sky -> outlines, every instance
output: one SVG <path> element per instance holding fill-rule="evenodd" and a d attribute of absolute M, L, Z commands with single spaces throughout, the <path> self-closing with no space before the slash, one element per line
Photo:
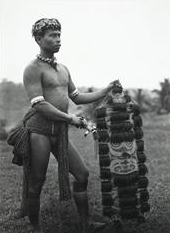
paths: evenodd
<path fill-rule="evenodd" d="M 4 79 L 10 80 L 21 84 L 24 69 L 30 61 L 34 59 L 39 52 L 39 47 L 35 42 L 31 35 L 31 29 L 34 22 L 43 17 L 52 18 L 58 18 L 62 25 L 61 46 L 60 51 L 56 56 L 58 62 L 65 64 L 68 68 L 71 74 L 72 79 L 76 86 L 86 86 L 103 87 L 115 79 L 119 79 L 124 88 L 137 88 L 158 89 L 160 82 L 166 78 L 170 78 L 170 0 L 107 0 L 25 0 L 0 0 L 1 8 L 0 25 L 1 33 L 0 42 L 1 46 L 0 59 L 0 82 Z"/>

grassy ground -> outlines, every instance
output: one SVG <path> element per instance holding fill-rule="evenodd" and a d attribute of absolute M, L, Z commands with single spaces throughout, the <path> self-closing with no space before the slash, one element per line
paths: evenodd
<path fill-rule="evenodd" d="M 162 116 L 157 116 L 151 115 L 149 116 L 144 116 L 144 128 L 145 151 L 148 157 L 147 162 L 149 170 L 148 179 L 149 177 L 149 186 L 151 210 L 147 217 L 146 223 L 135 227 L 138 233 L 170 233 L 170 150 L 170 115 Z M 12 154 L 12 148 L 8 146 L 5 142 L 1 142 L 0 145 L 1 150 L 0 161 L 0 233 L 25 233 L 30 232 L 31 229 L 27 218 L 16 220 L 14 216 L 17 210 L 19 210 L 21 197 L 22 185 L 22 168 L 11 164 Z M 94 159 L 94 150 L 93 141 L 90 134 L 86 139 L 83 135 L 83 131 L 72 128 L 70 131 L 70 137 L 71 139 L 77 147 L 90 171 L 89 190 L 89 196 L 90 210 L 93 221 L 94 220 L 102 221 L 102 211 L 99 172 L 98 160 Z M 58 184 L 57 165 L 55 159 L 51 157 L 48 169 L 46 182 L 44 186 L 41 201 L 42 205 L 41 208 L 42 222 L 45 233 L 57 233 L 60 221 L 58 210 Z M 78 216 L 74 205 L 70 215 L 69 224 L 65 223 L 65 230 L 69 233 L 79 233 L 78 226 Z"/>

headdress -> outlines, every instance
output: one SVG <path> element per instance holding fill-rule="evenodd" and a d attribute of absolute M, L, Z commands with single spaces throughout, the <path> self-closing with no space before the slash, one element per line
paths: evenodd
<path fill-rule="evenodd" d="M 59 21 L 57 19 L 53 18 L 49 19 L 47 18 L 43 18 L 39 20 L 35 22 L 35 23 L 32 27 L 32 36 L 34 37 L 44 35 L 45 31 L 48 29 L 54 29 L 61 30 L 61 25 Z"/>

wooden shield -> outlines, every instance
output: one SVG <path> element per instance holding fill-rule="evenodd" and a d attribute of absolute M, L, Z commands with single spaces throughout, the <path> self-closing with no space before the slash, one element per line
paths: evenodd
<path fill-rule="evenodd" d="M 130 96 L 125 93 L 119 82 L 119 85 L 115 85 L 102 102 L 95 110 L 95 117 L 98 136 L 98 149 L 100 169 L 103 215 L 107 216 L 113 219 L 115 218 L 126 219 L 133 219 L 142 217 L 144 218 L 145 213 L 149 211 L 150 207 L 148 202 L 149 198 L 149 194 L 147 189 L 148 183 L 147 172 L 148 172 L 146 164 L 146 156 L 144 152 L 144 145 L 142 125 L 142 120 L 139 106 L 131 100 Z"/>

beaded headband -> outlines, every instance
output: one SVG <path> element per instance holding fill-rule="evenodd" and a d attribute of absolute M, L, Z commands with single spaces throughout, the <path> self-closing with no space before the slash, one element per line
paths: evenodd
<path fill-rule="evenodd" d="M 47 18 L 43 18 L 41 19 L 36 22 L 35 23 L 32 27 L 32 36 L 35 37 L 40 35 L 44 35 L 45 31 L 48 29 L 56 29 L 60 31 L 61 31 L 61 25 L 59 21 L 57 19 L 53 18 L 49 19 Z"/>

